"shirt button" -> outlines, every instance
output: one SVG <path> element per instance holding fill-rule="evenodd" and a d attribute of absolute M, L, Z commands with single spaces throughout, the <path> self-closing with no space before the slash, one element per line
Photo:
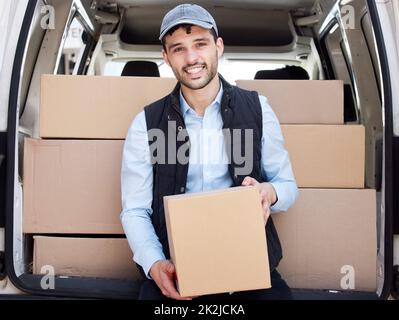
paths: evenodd
<path fill-rule="evenodd" d="M 181 191 L 182 193 L 185 191 L 185 187 L 181 187 L 180 189 L 180 193 Z"/>
<path fill-rule="evenodd" d="M 183 126 L 178 126 L 178 128 L 177 128 L 179 132 L 181 132 L 183 128 L 181 127 Z"/>

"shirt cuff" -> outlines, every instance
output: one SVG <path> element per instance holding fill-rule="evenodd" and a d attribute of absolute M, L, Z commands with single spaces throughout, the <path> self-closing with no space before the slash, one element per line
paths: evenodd
<path fill-rule="evenodd" d="M 155 262 L 161 260 L 165 260 L 166 258 L 164 254 L 163 253 L 162 249 L 156 248 L 146 248 L 145 258 L 142 261 L 138 261 L 142 259 L 134 259 L 138 264 L 142 266 L 144 272 L 148 279 L 152 279 L 152 278 L 149 273 L 152 266 Z M 136 258 L 136 257 L 137 256 L 133 257 Z"/>
<path fill-rule="evenodd" d="M 276 193 L 277 200 L 274 205 L 273 204 L 270 208 L 271 213 L 276 213 L 281 211 L 285 211 L 284 208 L 283 197 L 284 199 L 283 195 L 285 191 L 284 188 L 285 187 L 278 183 L 270 183 L 273 187 Z"/>

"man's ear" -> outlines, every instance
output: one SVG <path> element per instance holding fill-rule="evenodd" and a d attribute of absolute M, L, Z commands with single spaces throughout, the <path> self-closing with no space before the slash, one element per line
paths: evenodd
<path fill-rule="evenodd" d="M 221 58 L 224 52 L 224 45 L 223 40 L 220 36 L 218 39 L 217 37 L 216 44 L 218 54 L 218 58 Z"/>
<path fill-rule="evenodd" d="M 170 65 L 168 58 L 167 53 L 164 48 L 163 50 L 162 48 L 162 52 L 163 58 L 165 62 L 169 67 Z"/>

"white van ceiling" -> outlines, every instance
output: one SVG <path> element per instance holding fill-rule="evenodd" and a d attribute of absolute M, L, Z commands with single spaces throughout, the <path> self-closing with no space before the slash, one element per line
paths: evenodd
<path fill-rule="evenodd" d="M 186 1 L 190 3 L 196 3 L 204 7 L 211 12 L 217 23 L 220 35 L 227 46 L 289 46 L 294 41 L 293 28 L 290 24 L 291 13 L 306 15 L 310 12 L 317 0 L 249 0 L 245 1 L 239 0 L 203 0 L 201 1 Z M 166 12 L 183 1 L 149 0 L 97 0 L 97 9 L 115 12 L 124 12 L 123 28 L 121 34 L 121 41 L 132 44 L 159 44 L 158 38 L 161 21 Z"/>
<path fill-rule="evenodd" d="M 291 31 L 288 24 L 289 18 L 289 13 L 282 11 L 263 11 L 252 9 L 240 10 L 239 19 L 237 19 L 237 9 L 218 7 L 210 11 L 214 17 L 218 25 L 219 35 L 223 38 L 226 45 L 242 45 L 245 38 L 245 45 L 265 45 L 276 46 L 285 45 L 291 43 L 293 39 Z M 129 43 L 134 43 L 147 44 L 158 43 L 159 30 L 163 15 L 169 10 L 167 9 L 163 10 L 159 9 L 155 12 L 146 8 L 130 8 L 125 12 L 124 27 L 121 36 L 122 41 Z M 252 22 L 248 23 L 249 19 Z"/>
<path fill-rule="evenodd" d="M 279 10 L 290 10 L 298 8 L 307 8 L 312 7 L 316 0 L 248 0 L 244 1 L 240 0 L 205 0 L 191 1 L 189 0 L 184 2 L 189 3 L 195 3 L 205 7 L 213 7 L 220 6 L 242 8 L 244 9 L 249 8 L 254 8 L 268 10 L 278 9 Z M 172 1 L 163 0 L 97 0 L 97 4 L 110 3 L 116 3 L 120 6 L 126 7 L 133 6 L 143 6 L 172 7 L 183 2 L 183 1 L 170 0 Z"/>

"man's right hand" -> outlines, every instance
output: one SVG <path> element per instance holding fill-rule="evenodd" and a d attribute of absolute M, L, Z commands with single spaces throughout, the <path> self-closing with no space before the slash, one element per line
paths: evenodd
<path fill-rule="evenodd" d="M 169 260 L 159 260 L 153 264 L 150 270 L 150 275 L 160 289 L 163 295 L 169 298 L 180 300 L 191 300 L 191 297 L 181 297 L 176 289 L 175 282 L 176 276 L 175 267 L 173 263 Z"/>

